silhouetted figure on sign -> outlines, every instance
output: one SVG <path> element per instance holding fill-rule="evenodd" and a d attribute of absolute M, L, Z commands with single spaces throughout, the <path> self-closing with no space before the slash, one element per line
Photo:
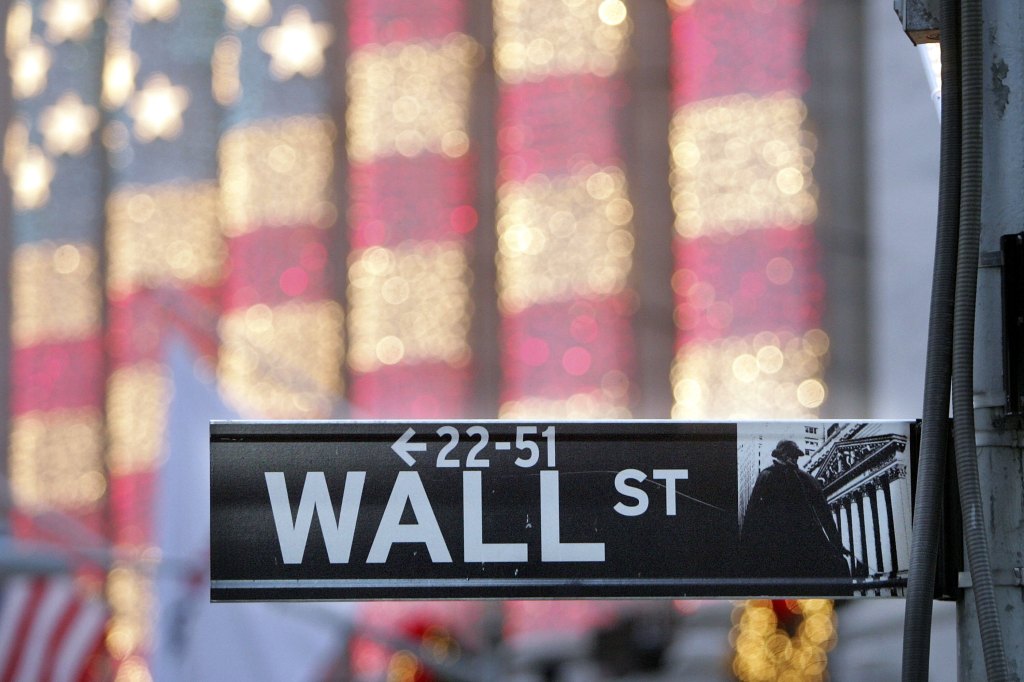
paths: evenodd
<path fill-rule="evenodd" d="M 798 460 L 803 454 L 794 441 L 782 440 L 772 452 L 773 463 L 759 473 L 743 518 L 740 542 L 740 560 L 742 575 L 746 577 L 825 578 L 850 577 L 850 571 L 844 553 L 841 537 L 828 507 L 821 483 L 798 466 Z M 837 596 L 844 590 L 835 590 Z"/>

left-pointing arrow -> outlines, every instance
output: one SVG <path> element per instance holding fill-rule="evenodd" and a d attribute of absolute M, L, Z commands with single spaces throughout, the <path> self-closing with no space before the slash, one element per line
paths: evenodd
<path fill-rule="evenodd" d="M 415 434 L 415 430 L 410 426 L 398 440 L 394 442 L 391 446 L 393 450 L 408 466 L 415 466 L 415 460 L 410 453 L 426 451 L 427 447 L 426 443 L 414 443 L 409 441 Z"/>

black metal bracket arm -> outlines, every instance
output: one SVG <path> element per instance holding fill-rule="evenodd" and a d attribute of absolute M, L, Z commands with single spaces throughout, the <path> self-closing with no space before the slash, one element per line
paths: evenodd
<path fill-rule="evenodd" d="M 1003 235 L 1000 240 L 1002 285 L 1003 351 L 1004 368 L 1005 412 L 1001 427 L 1015 429 L 1024 428 L 1024 232 L 1016 234 Z"/>
<path fill-rule="evenodd" d="M 959 578 L 965 566 L 963 555 L 963 528 L 954 454 L 952 422 L 950 419 L 947 432 L 947 443 L 943 477 L 944 481 L 941 507 L 939 511 L 941 519 L 938 541 L 935 580 L 933 598 L 940 601 L 956 601 L 962 590 Z M 921 423 L 919 420 L 911 430 L 912 475 L 917 469 L 917 459 L 920 453 Z M 913 487 L 916 492 L 916 479 Z"/>

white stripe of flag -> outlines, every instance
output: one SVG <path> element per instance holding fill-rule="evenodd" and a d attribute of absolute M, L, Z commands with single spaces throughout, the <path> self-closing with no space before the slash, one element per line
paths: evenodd
<path fill-rule="evenodd" d="M 0 608 L 0 682 L 77 682 L 87 677 L 89 666 L 102 641 L 108 611 L 102 601 L 82 595 L 68 575 L 43 577 L 17 577 L 6 580 L 2 585 Z"/>

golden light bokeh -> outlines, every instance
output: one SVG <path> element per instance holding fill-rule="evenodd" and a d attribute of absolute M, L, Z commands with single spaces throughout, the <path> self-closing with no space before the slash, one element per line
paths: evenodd
<path fill-rule="evenodd" d="M 33 38 L 26 44 L 18 48 L 11 59 L 10 72 L 12 87 L 12 93 L 16 99 L 29 99 L 42 93 L 46 86 L 49 70 L 52 65 L 53 58 L 50 49 L 38 39 Z"/>
<path fill-rule="evenodd" d="M 748 230 L 772 227 L 793 227 L 813 222 L 817 214 L 817 191 L 812 178 L 814 139 L 802 128 L 807 109 L 799 98 L 785 94 L 757 98 L 749 95 L 737 95 L 700 101 L 681 107 L 673 117 L 669 137 L 672 155 L 672 172 L 670 180 L 678 234 L 686 238 L 718 233 L 740 234 Z"/>
<path fill-rule="evenodd" d="M 550 2 L 537 2 L 530 0 L 495 0 L 494 5 L 495 40 L 494 49 L 495 69 L 505 82 L 536 81 L 548 76 L 585 73 L 608 77 L 615 72 L 627 47 L 631 28 L 625 4 L 619 0 L 554 0 Z"/>
<path fill-rule="evenodd" d="M 92 140 L 92 136 L 99 123 L 99 113 L 96 108 L 85 104 L 77 93 L 69 91 L 63 94 L 55 104 L 43 110 L 39 120 L 39 127 L 43 137 L 43 145 L 50 154 L 57 155 L 65 154 L 72 155 L 80 155 L 87 149 Z"/>
<path fill-rule="evenodd" d="M 8 468 L 10 476 L 11 493 L 17 506 L 30 514 L 54 510 L 76 513 L 95 509 L 106 492 L 103 458 L 104 439 L 103 418 L 97 409 L 81 408 L 25 413 L 12 417 Z"/>
<path fill-rule="evenodd" d="M 464 249 L 459 243 L 427 242 L 408 242 L 393 249 L 373 247 L 352 255 L 349 270 L 349 365 L 358 372 L 371 372 L 385 365 L 439 362 L 463 367 L 470 359 L 469 334 L 471 308 L 469 264 Z"/>
<path fill-rule="evenodd" d="M 471 90 L 476 67 L 482 55 L 480 46 L 466 35 L 454 34 L 439 43 L 399 43 L 361 48 L 352 55 L 347 66 L 350 105 L 346 113 L 348 137 L 347 148 L 350 159 L 357 162 L 367 162 L 375 158 L 396 155 L 414 157 L 424 153 L 442 154 L 452 158 L 463 156 L 470 149 L 467 129 Z"/>
<path fill-rule="evenodd" d="M 264 225 L 309 225 L 327 227 L 333 224 L 336 211 L 332 200 L 333 146 L 335 131 L 333 123 L 325 117 L 307 116 L 260 122 L 228 130 L 221 138 L 219 153 L 224 232 L 229 236 L 238 236 Z"/>
<path fill-rule="evenodd" d="M 215 101 L 222 106 L 226 107 L 235 103 L 241 95 L 240 68 L 242 48 L 240 40 L 236 37 L 231 35 L 225 35 L 216 41 L 211 61 L 212 91 Z"/>
<path fill-rule="evenodd" d="M 178 14 L 180 10 L 179 0 L 131 0 L 131 8 L 132 18 L 139 23 L 145 23 L 152 21 L 168 22 L 175 18 Z"/>
<path fill-rule="evenodd" d="M 218 332 L 221 340 L 218 374 L 220 387 L 228 402 L 244 413 L 266 418 L 324 418 L 330 416 L 332 408 L 340 396 L 342 387 L 341 372 L 343 317 L 341 307 L 333 301 L 293 302 L 271 307 L 261 304 L 228 312 L 221 319 Z"/>
<path fill-rule="evenodd" d="M 135 53 L 125 46 L 111 44 L 108 48 L 105 58 L 103 70 L 101 102 L 108 108 L 115 108 L 124 105 L 135 91 L 135 79 L 139 66 L 139 58 Z"/>
<path fill-rule="evenodd" d="M 128 111 L 134 122 L 134 131 L 137 138 L 144 142 L 151 142 L 158 139 L 172 140 L 180 135 L 183 127 L 183 115 L 189 104 L 190 96 L 186 87 L 173 85 L 166 75 L 157 73 L 149 77 L 142 89 L 135 93 L 128 106 Z"/>
<path fill-rule="evenodd" d="M 828 354 L 829 340 L 825 333 L 816 329 L 803 334 L 762 332 L 754 335 L 701 342 L 691 342 L 678 354 L 671 371 L 671 380 L 675 402 L 672 414 L 675 419 L 724 419 L 733 420 L 773 418 L 790 419 L 814 418 L 827 395 L 826 384 L 822 378 Z"/>
<path fill-rule="evenodd" d="M 229 26 L 237 30 L 249 26 L 259 26 L 265 24 L 271 17 L 271 6 L 269 0 L 224 0 L 226 11 L 226 20 Z"/>
<path fill-rule="evenodd" d="M 601 390 L 577 393 L 566 398 L 558 399 L 539 397 L 530 397 L 504 402 L 499 409 L 499 417 L 503 419 L 522 420 L 536 419 L 553 420 L 627 419 L 631 418 L 632 414 L 623 395 Z"/>
<path fill-rule="evenodd" d="M 614 167 L 600 168 L 590 165 L 571 176 L 552 179 L 536 176 L 523 183 L 509 182 L 500 187 L 498 205 L 498 274 L 499 302 L 504 310 L 511 312 L 536 304 L 592 295 L 614 295 L 625 290 L 632 265 L 634 245 L 632 230 L 633 207 L 629 200 L 624 172 Z"/>
<path fill-rule="evenodd" d="M 91 36 L 93 24 L 99 16 L 101 8 L 99 0 L 47 0 L 41 9 L 41 18 L 47 26 L 45 35 L 48 40 L 54 43 L 60 43 L 66 41 L 81 41 Z"/>
<path fill-rule="evenodd" d="M 324 51 L 333 39 L 333 30 L 328 22 L 313 22 L 307 9 L 298 5 L 290 8 L 285 14 L 280 25 L 266 28 L 260 33 L 259 42 L 260 48 L 270 56 L 270 74 L 278 80 L 287 80 L 298 75 L 310 78 L 320 73 L 324 66 Z"/>
<path fill-rule="evenodd" d="M 118 476 L 153 470 L 161 463 L 166 432 L 167 411 L 172 397 L 173 386 L 167 368 L 158 363 L 150 361 L 120 367 L 110 374 L 107 384 L 107 436 L 109 440 L 107 461 L 111 474 Z"/>
<path fill-rule="evenodd" d="M 732 668 L 737 678 L 745 682 L 775 682 L 779 680 L 789 680 L 793 682 L 824 682 L 827 678 L 827 654 L 836 644 L 835 616 L 832 601 L 825 599 L 785 600 L 785 608 L 801 619 L 792 636 L 779 621 L 770 600 L 749 600 L 738 604 L 733 612 L 733 627 L 730 633 L 730 641 L 736 650 Z"/>
<path fill-rule="evenodd" d="M 163 286 L 212 285 L 221 280 L 226 254 L 219 219 L 219 189 L 214 182 L 170 184 L 142 187 L 124 186 L 111 193 L 107 202 L 108 289 L 118 294 Z"/>
<path fill-rule="evenodd" d="M 8 8 L 5 31 L 5 51 L 8 59 L 13 60 L 18 51 L 30 43 L 33 17 L 32 5 L 24 0 L 15 0 Z"/>
<path fill-rule="evenodd" d="M 46 341 L 56 342 L 78 340 L 98 333 L 100 326 L 101 290 L 98 277 L 98 255 L 92 245 L 72 243 L 37 242 L 16 247 L 12 261 L 11 284 L 12 316 L 11 321 L 11 338 L 15 348 L 27 347 Z"/>

